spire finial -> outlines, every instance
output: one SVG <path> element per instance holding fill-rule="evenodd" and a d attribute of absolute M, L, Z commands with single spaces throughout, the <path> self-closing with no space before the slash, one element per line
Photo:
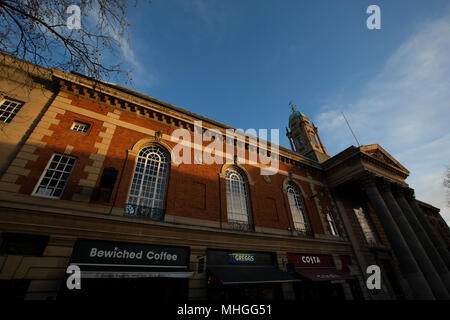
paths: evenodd
<path fill-rule="evenodd" d="M 293 113 L 297 111 L 295 108 L 295 104 L 294 106 L 292 99 L 291 101 L 289 101 L 288 105 L 290 106 L 293 112 Z"/>

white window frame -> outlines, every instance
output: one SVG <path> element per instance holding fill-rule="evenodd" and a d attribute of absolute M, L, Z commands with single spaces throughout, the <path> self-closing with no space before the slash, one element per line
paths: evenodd
<path fill-rule="evenodd" d="M 335 221 L 334 217 L 331 211 L 326 211 L 326 216 L 331 232 L 333 236 L 339 237 L 339 232 L 336 224 Z"/>
<path fill-rule="evenodd" d="M 73 131 L 85 134 L 88 132 L 91 126 L 90 124 L 83 122 L 75 120 L 72 125 L 71 128 Z M 83 126 L 84 129 L 85 127 L 85 131 L 81 130 L 81 131 L 77 129 Z M 78 126 L 78 128 L 75 127 Z"/>
<path fill-rule="evenodd" d="M 296 184 L 292 182 L 288 182 L 286 186 L 286 193 L 291 214 L 294 224 L 294 229 L 299 232 L 304 233 L 312 232 L 311 230 L 308 219 L 305 206 L 300 188 Z M 294 192 L 292 194 L 289 190 L 291 187 Z"/>
<path fill-rule="evenodd" d="M 13 103 L 17 104 L 16 105 L 12 111 L 0 110 L 0 117 L 4 115 L 5 113 L 9 113 L 5 120 L 0 120 L 0 124 L 4 124 L 3 125 L 10 123 L 15 117 L 22 108 L 24 104 L 23 102 L 12 99 L 6 98 L 2 98 L 1 101 L 0 108 L 4 105 L 5 102 Z M 15 113 L 13 111 L 17 109 L 18 109 Z"/>
<path fill-rule="evenodd" d="M 366 241 L 369 245 L 377 245 L 381 242 L 372 223 L 365 210 L 361 207 L 359 208 L 355 208 L 353 209 L 356 217 L 361 228 L 363 234 Z"/>
<path fill-rule="evenodd" d="M 238 169 L 231 167 L 225 170 L 225 184 L 227 204 L 227 219 L 229 224 L 231 225 L 235 224 L 237 228 L 240 225 L 244 229 L 252 229 L 252 218 L 251 220 L 248 182 L 245 175 Z M 231 179 L 231 175 L 239 176 L 239 179 Z M 234 210 L 237 204 L 241 210 L 240 212 Z M 238 184 L 238 189 L 233 188 L 233 182 Z M 233 191 L 238 191 L 234 193 Z M 246 212 L 244 213 L 242 209 Z M 230 174 L 230 177 L 227 175 Z M 235 195 L 233 198 L 233 194 Z M 238 196 L 239 198 L 235 197 Z"/>
<path fill-rule="evenodd" d="M 45 169 L 41 175 L 39 180 L 34 189 L 32 195 L 35 196 L 53 199 L 60 199 L 62 196 L 67 185 L 69 180 L 77 161 L 76 157 L 65 154 L 58 153 L 54 153 L 51 158 L 48 162 L 47 165 Z M 38 193 L 39 188 L 41 187 L 41 183 L 45 176 L 51 164 L 55 157 L 56 156 L 61 156 L 70 158 L 75 159 L 70 172 L 65 172 L 69 174 L 69 175 L 61 191 L 61 192 L 60 196 L 54 196 L 46 194 Z M 58 177 L 58 179 L 58 184 L 60 181 Z M 51 169 L 49 170 L 53 170 L 55 169 Z"/>
<path fill-rule="evenodd" d="M 166 206 L 166 201 L 171 165 L 171 159 L 170 154 L 167 149 L 159 145 L 149 145 L 140 149 L 135 162 L 127 197 L 126 204 L 131 205 L 140 206 L 142 201 L 150 200 L 153 205 L 149 207 L 145 206 L 145 207 L 153 209 L 154 208 L 164 210 Z M 151 198 L 142 196 L 142 192 L 144 181 L 142 176 L 139 186 L 139 192 L 137 196 L 131 194 L 133 186 L 133 182 L 135 178 L 137 166 L 140 158 L 143 158 L 145 163 L 144 170 L 147 168 L 147 165 L 151 160 L 147 158 L 140 155 L 143 150 L 152 147 L 159 149 L 163 153 L 166 158 L 167 162 L 158 161 L 158 171 L 155 187 L 153 191 L 152 193 L 153 195 Z M 156 187 L 160 182 L 161 186 L 162 181 L 164 184 L 162 194 L 162 199 L 157 199 L 156 195 L 159 193 L 159 189 Z M 167 165 L 167 169 L 165 177 L 160 177 L 160 173 L 161 167 L 165 164 Z M 130 203 L 130 196 L 138 199 L 137 200 L 136 203 Z M 163 203 L 161 208 L 154 205 L 159 202 Z M 152 219 L 155 217 L 153 215 L 145 217 Z M 128 216 L 133 216 L 137 213 L 129 214 L 125 213 Z M 163 221 L 165 214 L 163 211 Z"/>
<path fill-rule="evenodd" d="M 311 138 L 314 144 L 314 145 L 319 146 L 319 144 L 315 134 L 311 134 Z"/>

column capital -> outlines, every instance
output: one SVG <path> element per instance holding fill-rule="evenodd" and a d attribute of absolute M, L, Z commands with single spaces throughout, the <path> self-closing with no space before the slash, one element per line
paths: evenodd
<path fill-rule="evenodd" d="M 385 179 L 381 179 L 378 184 L 379 188 L 379 189 L 382 193 L 391 192 L 392 192 L 391 183 L 391 182 Z"/>
<path fill-rule="evenodd" d="M 410 188 L 405 188 L 404 193 L 405 191 L 405 195 L 408 200 L 414 200 L 415 202 L 415 193 L 414 189 Z"/>
<path fill-rule="evenodd" d="M 376 187 L 376 176 L 373 174 L 367 171 L 361 175 L 361 176 L 358 181 L 361 186 L 363 189 L 367 187 Z"/>
<path fill-rule="evenodd" d="M 404 197 L 405 195 L 405 187 L 397 183 L 394 183 L 392 187 L 393 194 L 397 197 Z"/>

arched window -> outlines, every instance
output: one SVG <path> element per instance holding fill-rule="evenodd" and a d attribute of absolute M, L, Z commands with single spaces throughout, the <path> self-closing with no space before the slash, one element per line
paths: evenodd
<path fill-rule="evenodd" d="M 247 187 L 247 182 L 243 174 L 239 171 L 233 168 L 231 168 L 226 170 L 226 184 L 227 206 L 227 211 L 228 223 L 233 229 L 244 230 L 250 230 L 251 228 L 250 214 Z"/>
<path fill-rule="evenodd" d="M 162 220 L 164 215 L 165 198 L 167 186 L 170 158 L 165 150 L 157 146 L 149 146 L 142 149 L 139 153 L 132 181 L 129 195 L 126 207 L 126 214 L 136 216 L 141 216 L 154 219 Z"/>
<path fill-rule="evenodd" d="M 289 203 L 294 224 L 294 228 L 298 231 L 302 233 L 310 233 L 310 230 L 303 201 L 303 200 L 298 187 L 292 183 L 288 183 L 286 189 Z"/>

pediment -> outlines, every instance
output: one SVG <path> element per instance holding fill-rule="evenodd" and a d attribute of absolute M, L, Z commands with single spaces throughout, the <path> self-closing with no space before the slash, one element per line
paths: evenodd
<path fill-rule="evenodd" d="M 380 146 L 377 144 L 372 144 L 374 145 L 361 146 L 360 149 L 362 152 L 378 160 L 396 168 L 409 174 L 409 171 L 385 150 Z"/>

